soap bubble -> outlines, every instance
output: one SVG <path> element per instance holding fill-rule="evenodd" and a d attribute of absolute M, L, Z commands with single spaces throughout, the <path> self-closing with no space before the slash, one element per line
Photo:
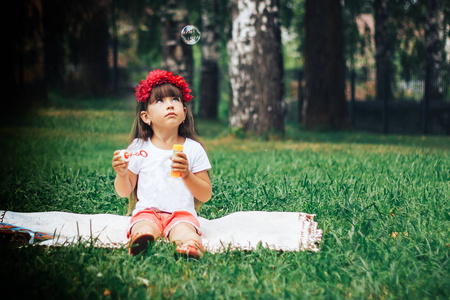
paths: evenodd
<path fill-rule="evenodd" d="M 184 43 L 188 44 L 189 45 L 193 45 L 197 43 L 200 39 L 201 35 L 201 33 L 197 27 L 192 25 L 188 25 L 184 27 L 181 32 L 181 37 Z"/>

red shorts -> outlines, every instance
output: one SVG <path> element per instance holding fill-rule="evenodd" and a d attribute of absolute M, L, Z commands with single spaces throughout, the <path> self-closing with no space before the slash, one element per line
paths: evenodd
<path fill-rule="evenodd" d="M 170 231 L 173 227 L 179 223 L 184 222 L 191 224 L 196 229 L 198 234 L 201 235 L 200 225 L 197 218 L 189 212 L 185 211 L 176 211 L 172 213 L 152 210 L 146 210 L 140 211 L 133 216 L 132 217 L 130 223 L 131 223 L 127 231 L 127 237 L 130 237 L 132 227 L 138 222 L 143 221 L 148 221 L 154 223 L 165 238 L 168 236 Z"/>

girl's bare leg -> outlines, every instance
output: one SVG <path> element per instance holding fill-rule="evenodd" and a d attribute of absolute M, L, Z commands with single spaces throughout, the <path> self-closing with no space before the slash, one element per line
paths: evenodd
<path fill-rule="evenodd" d="M 136 233 L 141 233 L 139 232 L 146 233 L 147 233 L 154 236 L 155 239 L 160 236 L 161 236 L 161 233 L 156 225 L 152 222 L 143 220 L 144 221 L 140 221 L 134 224 L 131 231 L 131 236 Z"/>
<path fill-rule="evenodd" d="M 176 225 L 170 230 L 169 237 L 170 242 L 174 242 L 177 246 L 186 245 L 196 245 L 196 244 L 201 242 L 201 239 L 197 232 L 197 231 L 194 226 L 186 222 L 181 222 Z"/>
<path fill-rule="evenodd" d="M 151 222 L 147 221 L 139 221 L 132 226 L 131 235 L 129 247 L 129 253 L 132 255 L 136 255 L 147 249 L 149 243 L 153 243 L 155 239 L 161 235 L 161 233 L 155 224 Z"/>

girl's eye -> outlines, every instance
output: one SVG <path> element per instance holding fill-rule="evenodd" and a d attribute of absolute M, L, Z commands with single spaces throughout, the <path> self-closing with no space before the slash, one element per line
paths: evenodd
<path fill-rule="evenodd" d="M 160 103 L 164 101 L 162 99 L 158 99 L 157 98 L 156 103 Z"/>
<path fill-rule="evenodd" d="M 173 98 L 172 101 L 180 101 L 180 99 L 178 98 Z"/>

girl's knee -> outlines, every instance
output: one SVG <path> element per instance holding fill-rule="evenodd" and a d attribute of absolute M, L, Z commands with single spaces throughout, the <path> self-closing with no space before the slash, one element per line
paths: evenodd
<path fill-rule="evenodd" d="M 200 241 L 200 237 L 198 233 L 197 234 L 197 230 L 192 224 L 185 222 L 181 222 L 177 224 L 170 230 L 169 235 L 169 240 L 173 242 L 183 242 L 186 240 L 193 239 L 199 241 Z"/>
<path fill-rule="evenodd" d="M 197 234 L 197 231 L 195 227 L 191 224 L 187 222 L 181 222 L 175 225 L 174 225 L 170 231 L 169 235 L 173 233 L 193 233 Z"/>
<path fill-rule="evenodd" d="M 140 232 L 144 233 L 148 233 L 154 236 L 155 238 L 160 236 L 161 234 L 160 230 L 158 228 L 153 222 L 143 220 L 134 224 L 131 230 L 131 234 L 134 234 Z"/>

